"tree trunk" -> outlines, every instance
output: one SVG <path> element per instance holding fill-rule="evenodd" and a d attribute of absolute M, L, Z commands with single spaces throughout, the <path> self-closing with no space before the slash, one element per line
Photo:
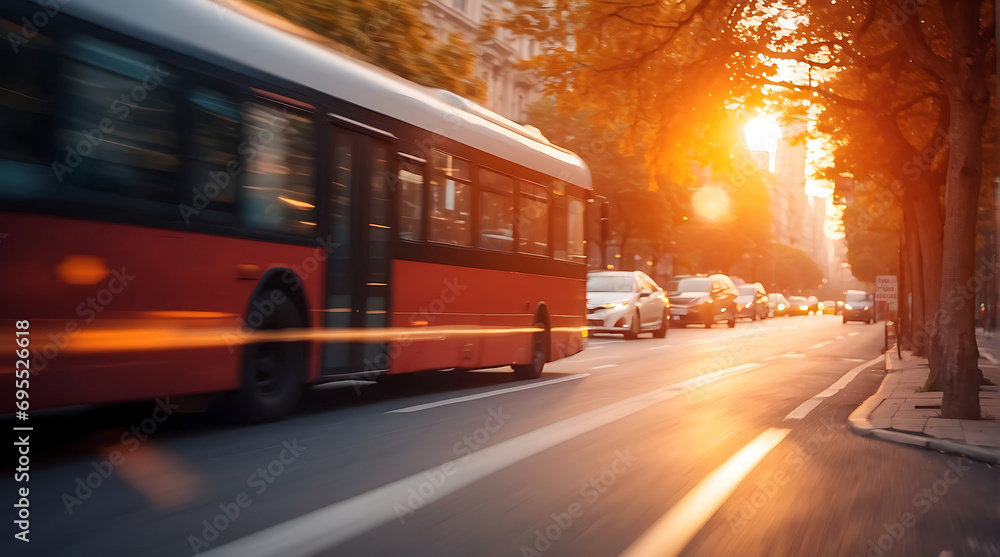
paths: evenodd
<path fill-rule="evenodd" d="M 911 279 L 909 269 L 909 258 L 908 247 L 906 239 L 907 233 L 905 221 L 901 231 L 898 252 L 898 260 L 897 273 L 898 277 L 897 302 L 898 313 L 896 320 L 897 342 L 901 350 L 912 350 L 909 308 L 909 295 Z"/>
<path fill-rule="evenodd" d="M 919 329 L 914 329 L 916 335 L 921 337 L 918 343 L 920 350 L 914 353 L 919 357 L 928 357 L 933 360 L 933 345 L 938 332 L 935 327 L 935 316 L 939 304 L 942 264 L 942 253 L 943 243 L 941 214 L 937 188 L 929 186 L 930 176 L 924 178 L 927 182 L 913 186 L 916 190 L 912 204 L 916 219 L 916 226 L 920 256 L 919 261 L 921 266 L 919 271 L 923 284 L 922 317 Z M 931 367 L 931 376 L 936 376 L 936 368 L 932 360 Z M 928 385 L 932 382 L 929 376 Z"/>
<path fill-rule="evenodd" d="M 980 419 L 978 353 L 975 336 L 975 249 L 977 210 L 982 173 L 982 135 L 987 113 L 989 94 L 986 88 L 984 57 L 982 53 L 958 51 L 955 62 L 958 78 L 956 90 L 948 91 L 951 110 L 951 148 L 945 197 L 944 244 L 940 305 L 938 312 L 940 360 L 938 371 L 943 388 L 942 418 Z"/>
<path fill-rule="evenodd" d="M 903 223 L 906 236 L 905 244 L 907 255 L 907 287 L 912 296 L 910 307 L 910 320 L 908 330 L 909 341 L 915 356 L 922 357 L 926 355 L 927 338 L 925 320 L 925 294 L 926 284 L 923 273 L 923 257 L 919 231 L 919 224 L 913 204 L 909 199 L 904 199 L 903 206 Z"/>

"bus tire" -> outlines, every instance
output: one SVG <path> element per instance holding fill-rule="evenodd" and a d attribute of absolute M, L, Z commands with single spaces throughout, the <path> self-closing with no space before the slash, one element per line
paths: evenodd
<path fill-rule="evenodd" d="M 550 331 L 547 323 L 538 319 L 534 326 L 543 330 L 533 334 L 532 345 L 532 358 L 530 364 L 516 365 L 512 366 L 515 374 L 518 379 L 536 379 L 540 377 L 542 373 L 544 365 L 548 360 L 550 339 Z"/>
<path fill-rule="evenodd" d="M 278 420 L 291 412 L 298 402 L 301 395 L 306 374 L 307 360 L 307 342 L 261 342 L 244 345 L 241 388 L 229 395 L 229 414 L 241 423 L 260 423 Z M 274 330 L 299 327 L 301 320 L 293 301 L 285 294 L 283 303 L 274 305 L 274 310 L 256 330 Z M 266 300 L 273 299 L 271 289 L 265 289 L 259 299 Z"/>

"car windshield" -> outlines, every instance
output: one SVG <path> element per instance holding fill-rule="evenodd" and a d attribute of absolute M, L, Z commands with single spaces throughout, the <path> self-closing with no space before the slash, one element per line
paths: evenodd
<path fill-rule="evenodd" d="M 871 294 L 862 292 L 849 292 L 846 296 L 845 301 L 849 303 L 866 302 L 870 302 L 874 300 Z"/>
<path fill-rule="evenodd" d="M 793 296 L 788 298 L 789 303 L 793 305 L 807 305 L 807 300 L 805 297 L 797 296 Z"/>
<path fill-rule="evenodd" d="M 625 275 L 590 275 L 587 281 L 587 292 L 633 292 L 633 281 L 631 276 Z"/>
<path fill-rule="evenodd" d="M 737 287 L 739 294 L 744 296 L 749 295 L 755 295 L 755 285 L 741 285 Z"/>
<path fill-rule="evenodd" d="M 667 285 L 666 291 L 671 292 L 711 292 L 711 283 L 710 279 L 702 277 L 694 277 L 670 281 Z"/>

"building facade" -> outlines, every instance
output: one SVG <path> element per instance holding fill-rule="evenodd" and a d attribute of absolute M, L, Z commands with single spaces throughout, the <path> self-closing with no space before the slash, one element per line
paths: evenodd
<path fill-rule="evenodd" d="M 531 71 L 520 69 L 518 64 L 537 55 L 537 43 L 529 38 L 515 35 L 506 29 L 497 29 L 493 39 L 484 43 L 478 41 L 480 30 L 489 20 L 502 17 L 502 2 L 497 0 L 427 0 L 425 7 L 425 19 L 436 31 L 438 40 L 446 43 L 450 34 L 462 35 L 477 57 L 476 75 L 487 84 L 487 96 L 486 107 L 517 122 L 524 122 L 526 107 L 542 98 L 541 87 L 536 77 Z"/>

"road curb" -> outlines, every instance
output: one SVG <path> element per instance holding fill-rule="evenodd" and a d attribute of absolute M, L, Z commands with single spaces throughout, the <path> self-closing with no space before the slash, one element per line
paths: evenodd
<path fill-rule="evenodd" d="M 848 419 L 848 426 L 851 431 L 859 436 L 876 438 L 885 441 L 964 456 L 995 465 L 1000 465 L 1000 450 L 992 449 L 985 447 L 890 429 L 873 427 L 869 419 L 872 413 L 887 397 L 885 393 L 886 379 L 889 377 L 887 373 L 878 390 L 851 413 Z"/>

